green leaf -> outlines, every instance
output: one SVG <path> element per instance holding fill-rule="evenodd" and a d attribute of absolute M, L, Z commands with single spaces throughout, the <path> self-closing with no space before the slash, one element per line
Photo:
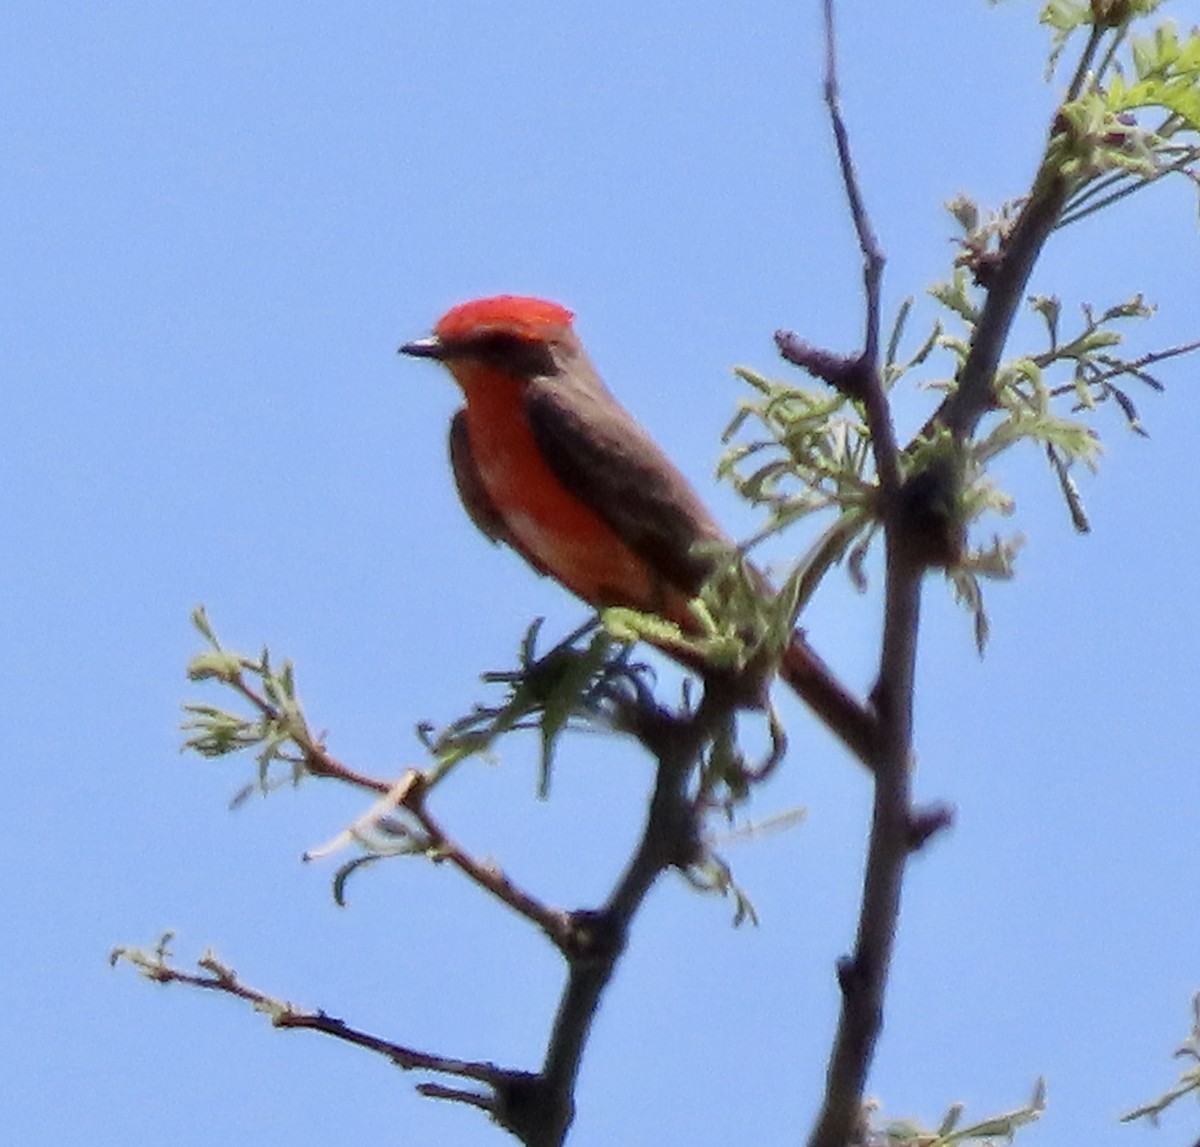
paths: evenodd
<path fill-rule="evenodd" d="M 220 645 L 211 626 L 204 606 L 200 605 L 194 608 L 190 616 L 192 624 L 215 649 L 220 650 Z"/>
<path fill-rule="evenodd" d="M 240 678 L 242 669 L 242 660 L 239 655 L 215 650 L 197 655 L 187 663 L 186 673 L 189 680 L 196 681 L 214 679 L 229 683 L 235 682 Z"/>

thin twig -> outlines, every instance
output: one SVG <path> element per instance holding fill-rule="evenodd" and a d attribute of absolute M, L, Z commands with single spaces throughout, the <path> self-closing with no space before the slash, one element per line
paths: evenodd
<path fill-rule="evenodd" d="M 322 743 L 294 727 L 290 734 L 302 752 L 305 771 L 315 777 L 337 780 L 382 795 L 384 809 L 374 809 L 365 819 L 377 824 L 388 808 L 403 807 L 416 820 L 427 839 L 427 853 L 440 861 L 449 862 L 479 887 L 539 927 L 558 948 L 565 951 L 573 940 L 569 916 L 561 910 L 552 908 L 519 887 L 496 865 L 478 860 L 454 840 L 431 813 L 426 802 L 431 776 L 412 768 L 397 782 L 388 782 L 356 772 L 331 755 Z M 278 708 L 239 678 L 231 682 L 238 693 L 270 720 L 278 722 L 282 715 Z M 305 855 L 307 859 L 322 855 L 355 839 L 354 828 L 340 835 L 333 844 Z"/>
<path fill-rule="evenodd" d="M 882 276 L 885 260 L 863 199 L 850 147 L 848 132 L 841 112 L 837 74 L 837 51 L 833 0 L 824 0 L 825 39 L 825 69 L 824 94 L 838 155 L 840 173 L 863 260 L 864 291 L 866 298 L 866 325 L 863 350 L 859 360 L 859 382 L 856 389 L 864 405 L 881 488 L 885 499 L 896 497 L 901 483 L 900 458 L 888 403 L 879 376 L 879 355 Z"/>
<path fill-rule="evenodd" d="M 1197 161 L 1197 151 L 1192 149 L 1171 163 L 1160 168 L 1151 175 L 1144 176 L 1121 173 L 1109 186 L 1125 181 L 1125 185 L 1107 195 L 1096 198 L 1100 186 L 1066 205 L 1062 216 L 1055 225 L 1055 230 L 1060 230 L 1110 206 L 1135 193 L 1151 186 L 1165 176 L 1187 171 Z"/>
<path fill-rule="evenodd" d="M 417 820 L 430 839 L 432 853 L 440 860 L 448 861 L 478 886 L 525 918 L 535 923 L 564 954 L 573 943 L 574 932 L 569 915 L 561 910 L 549 907 L 536 897 L 520 888 L 497 866 L 479 861 L 454 841 L 429 811 L 425 798 L 428 789 L 423 785 L 415 785 L 405 797 L 402 804 Z"/>
<path fill-rule="evenodd" d="M 282 709 L 246 683 L 240 674 L 225 680 L 227 684 L 272 724 L 282 727 L 286 724 L 290 738 L 302 752 L 305 772 L 314 777 L 339 780 L 352 786 L 383 795 L 391 791 L 394 783 L 356 772 L 332 756 L 318 739 L 312 737 L 305 723 L 287 722 Z"/>
<path fill-rule="evenodd" d="M 560 950 L 565 951 L 572 942 L 572 929 L 568 914 L 545 904 L 536 897 L 520 888 L 496 865 L 478 860 L 452 838 L 428 809 L 427 799 L 432 775 L 415 769 L 409 769 L 398 782 L 389 782 L 358 773 L 331 755 L 322 743 L 300 728 L 290 728 L 291 736 L 302 752 L 304 770 L 314 777 L 337 780 L 355 787 L 380 794 L 382 800 L 367 815 L 329 844 L 306 854 L 306 860 L 323 856 L 361 837 L 365 825 L 378 826 L 388 812 L 403 807 L 418 823 L 426 839 L 426 853 L 438 860 L 450 863 L 479 887 L 540 928 Z M 239 678 L 230 682 L 237 692 L 271 721 L 278 722 L 283 718 L 279 708 Z"/>
<path fill-rule="evenodd" d="M 119 950 L 113 955 L 131 960 L 146 977 L 164 985 L 176 983 L 231 996 L 251 1004 L 255 1009 L 269 1016 L 274 1027 L 316 1031 L 383 1056 L 403 1070 L 425 1070 L 472 1080 L 494 1087 L 503 1086 L 512 1074 L 490 1062 L 465 1060 L 426 1052 L 379 1037 L 353 1027 L 323 1011 L 308 1011 L 270 996 L 242 982 L 233 970 L 222 964 L 211 954 L 198 960 L 199 973 L 185 972 L 169 966 L 161 949 L 154 957 L 129 950 Z"/>
<path fill-rule="evenodd" d="M 495 863 L 478 860 L 450 836 L 428 807 L 427 797 L 431 787 L 432 774 L 411 768 L 390 788 L 376 805 L 330 842 L 305 854 L 305 860 L 321 859 L 355 842 L 369 838 L 372 832 L 386 832 L 389 818 L 397 809 L 403 809 L 413 818 L 421 832 L 415 838 L 421 842 L 415 849 L 436 861 L 450 863 L 477 886 L 537 926 L 563 953 L 571 946 L 573 933 L 570 918 L 566 912 L 549 906 L 517 885 Z M 343 776 L 342 765 L 319 748 L 306 752 L 305 765 L 315 764 L 325 777 L 350 780 L 359 776 L 349 771 Z"/>
<path fill-rule="evenodd" d="M 1064 102 L 1069 102 L 1078 98 L 1084 87 L 1091 71 L 1093 62 L 1101 40 L 1107 30 L 1104 24 L 1097 21 L 1091 25 L 1088 41 L 1078 63 L 1067 91 Z"/>
<path fill-rule="evenodd" d="M 1200 349 L 1200 339 L 1191 342 L 1147 353 L 1139 357 L 1102 370 L 1098 370 L 1087 380 L 1093 384 L 1104 383 L 1114 378 L 1127 374 L 1137 377 L 1148 385 L 1161 390 L 1162 384 L 1145 373 L 1145 368 L 1175 357 L 1194 353 Z M 1072 382 L 1050 388 L 1048 392 L 1051 397 L 1058 397 L 1075 391 L 1076 385 Z M 1050 361 L 1050 355 L 1033 356 L 1033 362 L 1041 365 L 1043 360 Z"/>

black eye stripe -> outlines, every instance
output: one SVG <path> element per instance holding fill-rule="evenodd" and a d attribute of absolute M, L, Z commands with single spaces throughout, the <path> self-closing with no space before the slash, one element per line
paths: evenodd
<path fill-rule="evenodd" d="M 550 344 L 538 341 L 532 341 L 506 332 L 488 332 L 464 341 L 455 348 L 457 356 L 468 357 L 508 373 L 540 377 L 558 373 Z"/>

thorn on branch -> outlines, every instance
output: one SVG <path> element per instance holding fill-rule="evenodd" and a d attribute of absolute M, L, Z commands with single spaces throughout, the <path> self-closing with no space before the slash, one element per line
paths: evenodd
<path fill-rule="evenodd" d="M 936 803 L 914 811 L 910 819 L 908 835 L 908 850 L 914 853 L 920 850 L 937 834 L 953 826 L 955 813 L 953 806 L 946 804 Z"/>
<path fill-rule="evenodd" d="M 836 963 L 836 975 L 838 984 L 843 997 L 854 995 L 861 988 L 863 976 L 855 960 L 849 956 L 843 956 Z"/>
<path fill-rule="evenodd" d="M 425 1097 L 463 1103 L 480 1109 L 490 1114 L 493 1113 L 494 1101 L 490 1096 L 477 1092 L 458 1088 L 454 1088 L 433 1082 L 424 1082 L 416 1085 L 415 1091 Z"/>

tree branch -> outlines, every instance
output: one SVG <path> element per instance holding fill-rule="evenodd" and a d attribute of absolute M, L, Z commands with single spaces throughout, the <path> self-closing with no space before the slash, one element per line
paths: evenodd
<path fill-rule="evenodd" d="M 307 775 L 337 781 L 380 795 L 380 801 L 329 843 L 305 853 L 304 860 L 319 859 L 374 832 L 388 832 L 387 816 L 401 807 L 413 817 L 423 834 L 421 850 L 438 861 L 449 862 L 479 887 L 537 926 L 564 953 L 574 940 L 569 914 L 547 905 L 519 887 L 496 865 L 478 860 L 452 838 L 429 810 L 426 798 L 430 787 L 430 774 L 410 768 L 398 782 L 392 783 L 357 772 L 333 756 L 320 741 L 296 729 L 292 736 L 301 751 L 301 763 Z M 240 680 L 230 682 L 236 691 L 263 715 L 277 722 L 280 718 L 278 707 Z"/>
<path fill-rule="evenodd" d="M 902 883 L 908 855 L 942 823 L 928 817 L 915 832 L 910 779 L 913 692 L 921 583 L 925 567 L 911 536 L 914 524 L 879 362 L 880 288 L 884 260 L 868 218 L 854 170 L 848 136 L 838 103 L 833 0 L 825 0 L 826 73 L 825 96 L 838 151 L 840 168 L 863 259 L 866 324 L 863 353 L 857 361 L 857 393 L 866 414 L 880 484 L 886 548 L 885 618 L 879 672 L 872 699 L 877 719 L 877 740 L 873 762 L 874 803 L 854 953 L 838 963 L 842 1005 L 827 1072 L 824 1101 L 809 1140 L 810 1147 L 845 1147 L 861 1129 L 863 1093 L 883 1019 L 883 1003 L 899 915 Z"/>
<path fill-rule="evenodd" d="M 422 828 L 429 836 L 432 855 L 453 865 L 473 882 L 519 914 L 537 925 L 564 954 L 574 944 L 574 931 L 569 915 L 561 910 L 551 908 L 534 896 L 521 889 L 495 864 L 480 862 L 450 838 L 426 806 L 425 796 L 428 790 L 423 782 L 412 786 L 402 804 L 416 817 Z"/>
<path fill-rule="evenodd" d="M 184 972 L 169 965 L 166 945 L 170 938 L 168 933 L 152 952 L 120 947 L 112 952 L 111 963 L 123 959 L 133 963 L 145 977 L 163 985 L 178 983 L 203 990 L 214 991 L 245 1001 L 270 1018 L 272 1025 L 278 1028 L 316 1031 L 383 1056 L 403 1070 L 425 1070 L 479 1082 L 499 1091 L 510 1086 L 515 1073 L 500 1068 L 490 1062 L 463 1060 L 426 1052 L 387 1040 L 355 1028 L 323 1011 L 309 1011 L 273 997 L 242 982 L 234 971 L 209 952 L 198 961 L 199 973 Z M 470 1103 L 491 1110 L 494 1101 L 488 1096 L 424 1084 L 417 1089 L 425 1093 Z"/>
<path fill-rule="evenodd" d="M 1069 191 L 1067 178 L 1058 172 L 1044 173 L 1001 246 L 999 264 L 993 268 L 984 302 L 967 357 L 958 375 L 957 387 L 946 397 L 934 418 L 951 431 L 957 441 L 964 442 L 971 438 L 980 420 L 993 406 L 993 383 L 1003 350 L 1034 265 L 1048 237 L 1058 222 Z"/>
<path fill-rule="evenodd" d="M 613 727 L 636 738 L 656 760 L 655 782 L 641 839 L 602 907 L 568 912 L 552 908 L 513 883 L 496 865 L 479 861 L 453 840 L 428 807 L 427 796 L 443 772 L 410 769 L 394 784 L 364 775 L 345 766 L 312 734 L 295 699 L 290 667 L 282 677 L 270 676 L 266 656 L 257 664 L 222 651 L 210 636 L 216 655 L 194 670 L 195 680 L 215 677 L 234 688 L 262 719 L 252 728 L 239 717 L 195 706 L 197 733 L 188 744 L 213 756 L 241 750 L 265 739 L 271 748 L 268 760 L 287 760 L 297 777 L 305 774 L 343 782 L 380 795 L 372 807 L 328 844 L 306 855 L 306 859 L 328 854 L 352 843 L 365 846 L 367 860 L 397 852 L 422 854 L 436 862 L 448 862 L 479 887 L 532 923 L 555 945 L 567 964 L 567 974 L 540 1073 L 430 1054 L 359 1031 L 322 1012 L 304 1011 L 248 987 L 212 955 L 200 960 L 201 975 L 181 972 L 168 966 L 165 937 L 154 953 L 122 948 L 115 955 L 129 960 L 151 979 L 224 992 L 244 1000 L 270 1015 L 275 1026 L 316 1030 L 384 1055 L 406 1070 L 420 1068 L 485 1084 L 485 1092 L 433 1083 L 420 1084 L 419 1092 L 483 1109 L 528 1147 L 560 1147 L 574 1115 L 574 1089 L 581 1061 L 603 993 L 623 953 L 632 921 L 659 875 L 671 867 L 687 870 L 707 857 L 699 823 L 707 806 L 704 786 L 691 787 L 706 747 L 727 733 L 746 698 L 746 684 L 736 676 L 709 675 L 697 709 L 677 715 L 661 708 L 635 678 L 630 689 L 610 691 L 607 715 Z M 245 682 L 245 670 L 264 676 L 262 693 Z M 284 754 L 284 741 L 296 747 Z"/>
<path fill-rule="evenodd" d="M 833 0 L 824 0 L 825 41 L 825 67 L 824 96 L 836 145 L 843 185 L 862 255 L 865 299 L 865 330 L 863 350 L 857 362 L 857 392 L 865 408 L 881 489 L 885 500 L 896 497 L 901 483 L 900 459 L 889 407 L 879 373 L 879 343 L 882 277 L 885 261 L 862 196 L 850 147 L 849 136 L 841 111 L 837 73 L 837 52 Z"/>
<path fill-rule="evenodd" d="M 908 560 L 905 539 L 889 529 L 884 637 L 875 699 L 880 725 L 880 750 L 875 762 L 873 812 L 854 953 L 839 962 L 838 977 L 842 1000 L 838 1024 L 828 1068 L 823 1106 L 809 1140 L 810 1147 L 842 1147 L 851 1141 L 860 1123 L 866 1080 L 883 1022 L 883 1004 L 900 909 L 902 881 L 908 856 L 915 846 L 949 821 L 946 816 L 921 822 L 920 831 L 914 831 L 910 775 L 913 688 L 922 569 Z"/>
<path fill-rule="evenodd" d="M 736 681 L 727 689 L 716 679 L 707 682 L 701 703 L 692 717 L 680 718 L 642 703 L 621 722 L 657 759 L 655 783 L 643 832 L 630 862 L 601 909 L 571 914 L 577 931 L 577 945 L 568 956 L 569 970 L 538 1081 L 538 1103 L 520 1127 L 511 1127 L 528 1147 L 557 1147 L 564 1139 L 574 1112 L 573 1093 L 582 1057 L 602 996 L 625 949 L 631 923 L 658 877 L 670 867 L 685 869 L 703 856 L 696 803 L 688 791 L 688 782 L 705 747 L 736 712 L 741 700 Z"/>
<path fill-rule="evenodd" d="M 974 331 L 968 355 L 959 372 L 955 389 L 948 394 L 933 418 L 950 430 L 960 444 L 971 438 L 981 418 L 993 407 L 993 384 L 1001 355 L 1034 265 L 1051 232 L 1059 225 L 1071 190 L 1071 182 L 1050 157 L 1045 158 L 1030 194 L 1011 229 L 1001 240 L 998 264 L 990 267 L 985 301 Z M 1087 81 L 1089 71 L 1107 27 L 1099 21 L 1094 24 L 1064 101 L 1076 100 Z M 1051 128 L 1051 135 L 1058 129 L 1058 120 Z"/>

